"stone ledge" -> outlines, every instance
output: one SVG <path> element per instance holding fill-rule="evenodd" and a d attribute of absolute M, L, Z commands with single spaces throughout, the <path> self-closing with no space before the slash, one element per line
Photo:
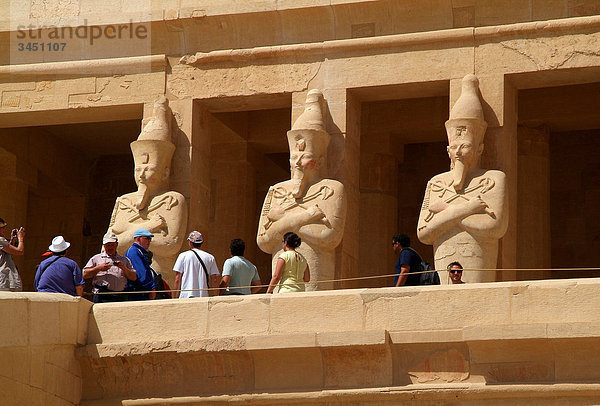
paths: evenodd
<path fill-rule="evenodd" d="M 371 330 L 367 331 L 354 331 L 325 333 L 279 334 L 228 337 L 209 339 L 169 340 L 132 343 L 98 344 L 91 344 L 77 348 L 76 354 L 80 358 L 88 357 L 97 358 L 123 357 L 168 352 L 181 353 L 235 351 L 252 351 L 282 349 L 292 349 L 330 347 L 343 347 L 385 345 L 390 342 L 389 337 L 386 330 Z"/>
<path fill-rule="evenodd" d="M 579 402 L 597 400 L 600 395 L 600 384 L 567 384 L 495 385 L 452 383 L 444 385 L 427 384 L 359 389 L 349 389 L 277 393 L 242 394 L 207 396 L 193 396 L 166 398 L 134 399 L 116 399 L 111 402 L 105 401 L 84 401 L 81 406 L 98 406 L 110 404 L 119 404 L 125 406 L 140 406 L 177 405 L 185 404 L 189 406 L 210 404 L 215 405 L 252 405 L 299 404 L 346 404 L 350 402 L 376 402 L 380 405 L 396 405 L 400 401 L 437 401 L 446 403 L 451 399 L 455 401 L 496 401 L 495 405 L 513 405 L 515 401 L 520 400 L 529 405 L 534 399 L 545 404 L 574 404 L 570 403 L 552 402 L 561 397 L 568 397 L 571 402 Z"/>
<path fill-rule="evenodd" d="M 220 297 L 129 303 L 102 304 L 92 306 L 87 344 L 153 345 L 155 340 L 162 348 L 166 343 L 185 342 L 205 342 L 223 349 L 218 339 L 234 339 L 244 337 L 244 346 L 254 350 L 270 340 L 269 348 L 278 348 L 277 337 L 294 336 L 298 346 L 317 346 L 317 339 L 320 343 L 340 341 L 347 332 L 389 331 L 392 342 L 406 343 L 419 342 L 452 342 L 503 339 L 557 338 L 597 337 L 600 323 L 600 297 L 596 294 L 600 281 L 591 279 L 514 282 L 503 282 L 491 284 L 469 284 L 458 287 L 450 286 L 362 289 L 280 295 L 253 295 L 239 299 Z M 291 311 L 295 317 L 286 317 Z M 143 316 L 144 324 L 138 323 Z M 160 337 L 159 341 L 149 338 Z"/>
<path fill-rule="evenodd" d="M 552 323 L 466 327 L 462 329 L 400 331 L 374 330 L 329 332 L 286 334 L 272 334 L 177 340 L 159 340 L 144 342 L 100 344 L 88 344 L 77 349 L 77 356 L 96 358 L 132 356 L 168 352 L 181 353 L 235 351 L 250 351 L 334 347 L 350 347 L 405 344 L 436 343 L 456 343 L 485 341 L 508 340 L 562 339 L 575 338 L 600 338 L 600 323 L 577 322 L 579 323 Z"/>
<path fill-rule="evenodd" d="M 92 59 L 57 62 L 50 62 L 30 64 L 20 64 L 0 66 L 0 77 L 5 76 L 12 77 L 16 75 L 22 76 L 65 75 L 76 75 L 81 76 L 92 75 L 107 75 L 162 71 L 166 69 L 167 61 L 165 55 L 153 55 L 149 56 L 141 56 L 120 58 L 104 59 Z"/>

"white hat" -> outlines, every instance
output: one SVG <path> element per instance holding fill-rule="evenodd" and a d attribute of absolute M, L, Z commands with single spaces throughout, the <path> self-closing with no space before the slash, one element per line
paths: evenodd
<path fill-rule="evenodd" d="M 53 238 L 52 243 L 48 248 L 51 251 L 55 253 L 62 252 L 66 250 L 70 247 L 71 244 L 65 240 L 63 236 L 57 236 Z"/>
<path fill-rule="evenodd" d="M 192 231 L 189 235 L 188 240 L 193 243 L 203 243 L 203 237 L 201 233 L 197 231 Z"/>
<path fill-rule="evenodd" d="M 103 244 L 111 243 L 114 242 L 118 242 L 118 239 L 116 235 L 111 231 L 108 231 L 103 237 Z"/>

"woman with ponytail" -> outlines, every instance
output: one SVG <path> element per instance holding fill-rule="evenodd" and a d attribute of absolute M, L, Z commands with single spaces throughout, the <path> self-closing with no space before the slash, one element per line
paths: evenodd
<path fill-rule="evenodd" d="M 310 282 L 310 272 L 307 261 L 304 256 L 295 250 L 301 245 L 301 238 L 296 234 L 292 232 L 288 232 L 283 237 L 283 252 L 278 257 L 274 274 L 270 282 L 267 293 L 272 293 L 277 285 L 280 284 L 279 293 L 296 292 L 305 292 L 305 283 Z"/>

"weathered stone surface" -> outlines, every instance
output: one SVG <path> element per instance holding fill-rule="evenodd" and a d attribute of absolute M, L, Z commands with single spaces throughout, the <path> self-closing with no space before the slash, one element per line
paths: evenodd
<path fill-rule="evenodd" d="M 599 275 L 593 270 L 546 269 L 596 265 L 600 222 L 593 215 L 600 202 L 598 160 L 599 6 L 597 0 L 497 0 L 482 2 L 470 0 L 285 0 L 281 1 L 157 0 L 13 0 L 0 3 L 0 68 L 0 217 L 28 228 L 27 253 L 17 262 L 27 286 L 32 287 L 33 271 L 51 236 L 61 233 L 74 243 L 70 254 L 82 265 L 89 249 L 97 250 L 110 216 L 101 206 L 128 191 L 119 172 L 131 173 L 128 145 L 137 135 L 126 121 L 149 123 L 154 99 L 164 95 L 172 105 L 174 155 L 169 189 L 184 195 L 191 226 L 208 234 L 207 247 L 222 265 L 230 238 L 244 236 L 248 257 L 259 265 L 262 279 L 270 275 L 269 257 L 252 242 L 267 187 L 287 179 L 286 130 L 303 113 L 308 89 L 320 88 L 328 105 L 323 110 L 324 130 L 330 134 L 328 177 L 343 184 L 348 217 L 330 271 L 335 278 L 388 275 L 394 267 L 388 238 L 399 228 L 414 230 L 425 180 L 446 170 L 432 150 L 444 140 L 443 122 L 460 95 L 460 80 L 467 74 L 477 74 L 483 113 L 489 126 L 481 162 L 506 173 L 511 214 L 507 232 L 499 244 L 496 280 Z M 95 306 L 88 324 L 90 305 L 64 296 L 0 294 L 0 388 L 0 404 L 81 404 L 94 405 L 187 403 L 270 404 L 397 404 L 401 403 L 596 404 L 600 390 L 598 379 L 598 282 L 582 280 L 351 291 L 317 294 L 103 305 Z M 16 51 L 18 24 L 101 27 L 130 22 L 149 29 L 148 41 L 72 40 L 61 54 Z M 539 161 L 539 145 L 523 137 L 522 126 L 548 129 L 546 162 Z M 378 287 L 391 285 L 391 277 L 336 282 L 335 287 Z M 431 252 L 415 247 L 431 263 Z M 111 170 L 96 169 L 107 163 Z"/>
<path fill-rule="evenodd" d="M 468 75 L 463 78 L 461 95 L 452 108 L 449 119 L 446 123 L 449 144 L 447 150 L 451 163 L 450 171 L 435 176 L 428 182 L 417 228 L 417 235 L 422 242 L 433 245 L 435 266 L 443 283 L 448 283 L 448 273 L 445 269 L 453 262 L 460 262 L 459 268 L 466 268 L 465 281 L 472 282 L 496 281 L 496 276 L 493 270 L 497 267 L 498 241 L 506 232 L 508 225 L 508 188 L 505 174 L 501 171 L 480 169 L 479 163 L 484 147 L 483 139 L 487 124 L 483 116 L 483 110 L 479 95 L 479 80 L 473 75 Z M 460 282 L 459 278 L 453 282 Z"/>
<path fill-rule="evenodd" d="M 327 149 L 330 142 L 330 136 L 325 130 L 324 115 L 322 110 L 323 96 L 319 90 L 310 90 L 307 96 L 304 110 L 287 133 L 290 155 L 289 163 L 291 180 L 280 182 L 270 187 L 265 198 L 260 216 L 257 235 L 257 243 L 264 252 L 272 254 L 273 258 L 272 274 L 276 275 L 276 265 L 281 254 L 288 250 L 287 246 L 281 247 L 281 242 L 287 232 L 295 232 L 304 242 L 298 247 L 288 247 L 297 248 L 297 252 L 305 257 L 310 274 L 305 290 L 324 290 L 332 288 L 335 275 L 335 250 L 341 241 L 344 231 L 347 204 L 344 185 L 336 180 L 327 178 Z M 279 280 L 271 281 L 270 291 L 279 283 L 285 284 L 280 275 Z"/>

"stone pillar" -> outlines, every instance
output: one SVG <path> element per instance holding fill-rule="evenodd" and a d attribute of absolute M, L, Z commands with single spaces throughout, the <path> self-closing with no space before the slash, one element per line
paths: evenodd
<path fill-rule="evenodd" d="M 517 243 L 519 248 L 517 258 L 518 268 L 544 268 L 549 269 L 551 265 L 550 224 L 550 170 L 549 131 L 547 127 L 533 128 L 518 126 L 518 218 Z M 551 271 L 517 271 L 517 280 L 546 279 L 551 278 Z"/>
<path fill-rule="evenodd" d="M 173 101 L 169 104 L 174 116 L 177 125 L 173 130 L 173 136 L 176 149 L 172 162 L 171 188 L 183 194 L 188 201 L 189 213 L 187 231 L 197 230 L 202 232 L 209 229 L 210 203 L 210 166 L 211 144 L 211 123 L 212 117 L 210 113 L 192 99 Z"/>
<path fill-rule="evenodd" d="M 327 130 L 331 136 L 331 142 L 329 148 L 329 159 L 330 177 L 344 183 L 347 205 L 347 213 L 343 240 L 336 252 L 336 279 L 356 277 L 360 276 L 359 261 L 359 245 L 360 191 L 359 187 L 360 167 L 360 150 L 361 104 L 357 97 L 346 89 L 329 89 L 323 92 L 328 105 L 327 116 Z M 351 288 L 360 286 L 360 282 L 341 282 L 336 284 L 336 288 Z"/>
<path fill-rule="evenodd" d="M 251 155 L 247 141 L 242 141 L 214 144 L 212 148 L 212 181 L 210 218 L 211 224 L 211 232 L 207 239 L 207 247 L 211 248 L 211 253 L 216 257 L 220 271 L 225 259 L 230 257 L 229 246 L 232 238 L 242 238 L 246 244 L 245 258 L 255 258 L 257 247 L 255 243 L 257 224 L 255 167 L 251 161 L 257 161 Z"/>
<path fill-rule="evenodd" d="M 497 169 L 502 171 L 506 174 L 509 197 L 509 205 L 508 210 L 509 222 L 506 234 L 500 241 L 498 260 L 498 268 L 514 269 L 517 265 L 517 128 L 517 89 L 502 75 L 480 75 L 475 72 L 479 80 L 479 86 L 485 119 L 488 125 L 484 140 L 484 149 L 481 163 L 481 167 L 487 169 Z M 450 86 L 450 104 L 452 107 L 460 95 L 461 87 L 461 78 L 451 80 Z M 516 270 L 496 271 L 496 281 L 507 281 L 516 279 Z"/>
<path fill-rule="evenodd" d="M 20 226 L 27 227 L 28 184 L 21 179 L 18 175 L 17 159 L 16 155 L 0 147 L 0 193 L 2 197 L 0 200 L 0 215 L 8 224 L 5 238 L 9 239 L 11 230 Z M 24 273 L 24 256 L 14 256 L 13 258 L 15 263 L 19 269 L 24 284 L 29 281 Z M 27 248 L 27 236 L 25 242 Z"/>
<path fill-rule="evenodd" d="M 359 228 L 360 242 L 360 255 L 359 272 L 360 276 L 368 276 L 388 274 L 393 273 L 393 265 L 395 261 L 395 255 L 390 244 L 392 237 L 398 230 L 398 189 L 399 173 L 398 168 L 399 160 L 403 159 L 403 144 L 399 144 L 402 149 L 393 148 L 389 132 L 383 132 L 360 135 L 369 141 L 364 143 L 361 149 L 360 184 L 360 224 Z M 364 280 L 357 284 L 361 287 L 371 287 L 392 286 L 393 278 Z M 365 110 L 361 113 L 367 118 L 370 110 Z"/>
<path fill-rule="evenodd" d="M 198 103 L 191 99 L 169 101 L 169 105 L 174 117 L 172 132 L 173 141 L 176 147 L 172 162 L 170 183 L 171 189 L 184 195 L 188 204 L 188 219 L 186 235 L 192 230 L 196 230 L 206 233 L 209 228 L 210 194 L 210 166 L 211 142 L 210 129 L 212 117 L 209 112 L 202 108 Z M 170 284 L 174 279 L 174 272 L 166 272 Z M 187 241 L 183 241 L 181 251 L 188 249 Z"/>

